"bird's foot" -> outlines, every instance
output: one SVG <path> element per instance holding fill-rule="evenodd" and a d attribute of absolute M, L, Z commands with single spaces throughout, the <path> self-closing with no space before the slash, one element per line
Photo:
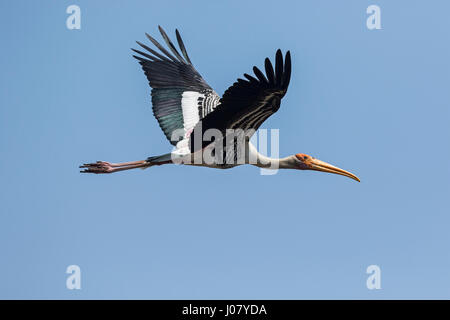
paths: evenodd
<path fill-rule="evenodd" d="M 87 173 L 102 174 L 111 173 L 117 170 L 114 169 L 115 165 L 108 162 L 102 161 L 98 161 L 95 163 L 90 163 L 84 164 L 78 168 L 84 168 L 84 170 L 79 171 L 82 173 Z"/>

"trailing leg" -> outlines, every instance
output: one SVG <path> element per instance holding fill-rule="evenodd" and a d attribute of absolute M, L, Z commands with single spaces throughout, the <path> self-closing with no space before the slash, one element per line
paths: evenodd
<path fill-rule="evenodd" d="M 79 172 L 84 173 L 104 174 L 127 170 L 140 168 L 143 169 L 156 165 L 168 164 L 172 162 L 170 154 L 163 154 L 165 155 L 150 157 L 145 160 L 136 161 L 119 163 L 112 163 L 103 161 L 99 161 L 91 163 L 84 164 L 78 168 L 85 169 Z"/>
<path fill-rule="evenodd" d="M 88 173 L 101 174 L 112 173 L 120 171 L 134 169 L 139 168 L 143 168 L 151 166 L 145 159 L 141 161 L 137 161 L 120 163 L 111 163 L 103 161 L 99 161 L 92 163 L 83 164 L 83 165 L 79 167 L 85 169 L 79 172 L 83 173 Z"/>

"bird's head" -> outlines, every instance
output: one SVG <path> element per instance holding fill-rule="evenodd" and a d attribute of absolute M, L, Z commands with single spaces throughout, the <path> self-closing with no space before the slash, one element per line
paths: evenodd
<path fill-rule="evenodd" d="M 353 179 L 360 182 L 359 178 L 353 174 L 349 172 L 339 168 L 320 160 L 316 159 L 313 157 L 302 153 L 298 153 L 293 156 L 294 161 L 296 169 L 303 170 L 310 170 L 326 172 L 336 174 L 342 175 Z"/>

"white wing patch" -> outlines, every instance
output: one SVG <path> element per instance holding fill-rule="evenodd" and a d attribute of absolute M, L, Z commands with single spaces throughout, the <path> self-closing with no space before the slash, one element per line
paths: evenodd
<path fill-rule="evenodd" d="M 196 124 L 200 121 L 198 105 L 199 98 L 204 99 L 205 95 L 201 93 L 194 91 L 185 91 L 182 95 L 181 104 L 183 116 L 184 135 L 183 139 L 178 142 L 176 146 L 176 153 L 181 154 L 189 154 L 190 150 L 188 146 L 189 140 L 189 136 Z"/>
<path fill-rule="evenodd" d="M 185 91 L 182 95 L 181 105 L 182 107 L 183 116 L 185 133 L 190 132 L 200 120 L 199 116 L 198 103 L 199 97 L 203 98 L 206 96 L 201 93 L 193 91 Z"/>
<path fill-rule="evenodd" d="M 181 154 L 190 154 L 189 141 L 189 137 L 195 126 L 200 120 L 215 109 L 219 103 L 220 98 L 213 90 L 200 92 L 194 91 L 185 91 L 182 93 L 181 104 L 183 119 L 183 126 L 184 132 L 183 139 L 176 144 L 176 153 Z"/>

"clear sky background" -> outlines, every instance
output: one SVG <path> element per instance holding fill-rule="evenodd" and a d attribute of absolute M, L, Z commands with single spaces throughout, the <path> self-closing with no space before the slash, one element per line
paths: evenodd
<path fill-rule="evenodd" d="M 405 298 L 450 298 L 449 206 L 450 176 L 450 89 L 449 1 L 351 0 L 332 1 L 55 1 L 0 1 L 0 26 L 2 42 L 0 57 L 0 298 L 119 299 L 214 299 L 218 298 L 257 299 L 349 298 L 378 299 Z M 131 56 L 136 39 L 147 43 L 145 31 L 161 39 L 156 28 L 160 23 L 172 38 L 178 27 L 195 67 L 219 94 L 254 65 L 262 67 L 265 56 L 274 57 L 276 49 L 291 50 L 293 62 L 291 85 L 279 111 L 263 124 L 263 128 L 280 128 L 280 155 L 306 153 L 356 173 L 363 182 L 329 174 L 286 170 L 272 176 L 260 176 L 259 169 L 248 165 L 228 170 L 175 166 L 165 166 L 101 176 L 79 174 L 78 164 L 97 160 L 118 161 L 138 160 L 172 150 L 151 114 L 150 88 L 140 66 Z M 73 3 L 81 7 L 81 30 L 66 29 L 66 8 Z M 73 264 L 81 266 L 81 290 L 66 289 L 66 267 Z M 381 268 L 381 290 L 366 289 L 366 268 L 373 263 Z M 372 4 L 380 5 L 382 30 L 368 30 L 366 8 Z"/>

